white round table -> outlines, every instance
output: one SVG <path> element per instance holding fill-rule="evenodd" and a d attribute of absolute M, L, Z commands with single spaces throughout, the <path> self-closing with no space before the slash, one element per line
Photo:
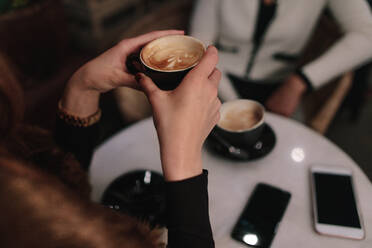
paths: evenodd
<path fill-rule="evenodd" d="M 266 122 L 272 127 L 276 135 L 277 141 L 275 148 L 264 158 L 248 162 L 236 162 L 218 157 L 205 150 L 203 156 L 204 167 L 209 170 L 209 190 L 210 216 L 216 247 L 247 247 L 231 239 L 230 234 L 254 187 L 259 182 L 265 182 L 289 191 L 292 195 L 289 205 L 280 225 L 271 247 L 299 247 L 304 248 L 335 247 L 372 248 L 372 184 L 353 160 L 336 146 L 322 136 L 294 121 L 272 114 L 267 114 Z M 366 233 L 366 239 L 359 241 L 329 237 L 320 235 L 314 232 L 311 203 L 309 167 L 316 163 L 345 166 L 353 170 L 355 186 L 361 209 Z M 122 131 L 110 139 L 96 150 L 92 162 L 90 172 L 90 179 L 93 186 L 92 199 L 98 202 L 104 190 L 116 177 L 126 172 L 137 169 L 147 169 L 161 172 L 157 135 L 151 119 L 146 119 Z"/>

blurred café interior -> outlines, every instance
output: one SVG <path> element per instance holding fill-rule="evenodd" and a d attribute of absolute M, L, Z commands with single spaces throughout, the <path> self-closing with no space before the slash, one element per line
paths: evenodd
<path fill-rule="evenodd" d="M 52 133 L 55 126 L 58 102 L 69 79 L 77 69 L 122 40 L 157 30 L 176 29 L 203 41 L 214 43 L 220 53 L 220 61 L 240 52 L 232 44 L 238 39 L 245 39 L 245 35 L 237 35 L 238 29 L 228 26 L 234 23 L 252 32 L 254 43 L 261 42 L 263 46 L 255 45 L 257 63 L 284 74 L 299 68 L 307 68 L 301 72 L 316 71 L 310 80 L 328 80 L 301 96 L 301 119 L 277 112 L 267 106 L 265 120 L 274 136 L 271 141 L 268 133 L 260 144 L 268 147 L 253 155 L 254 158 L 242 161 L 231 159 L 231 155 L 217 155 L 225 145 L 203 149 L 203 158 L 209 173 L 209 193 L 210 215 L 216 247 L 245 247 L 231 242 L 230 234 L 256 182 L 265 182 L 287 190 L 293 195 L 272 247 L 372 247 L 372 201 L 368 201 L 372 195 L 372 46 L 372 27 L 371 22 L 363 28 L 353 30 L 354 26 L 372 19 L 354 20 L 352 15 L 340 19 L 350 13 L 340 7 L 346 1 L 340 0 L 320 0 L 315 2 L 330 2 L 316 8 L 319 13 L 312 28 L 308 21 L 305 28 L 311 30 L 302 37 L 293 37 L 288 29 L 296 29 L 294 22 L 303 20 L 302 16 L 285 19 L 288 2 L 300 9 L 300 2 L 289 0 L 238 0 L 236 5 L 246 6 L 245 2 L 255 2 L 252 6 L 259 10 L 257 16 L 248 16 L 246 20 L 258 23 L 250 25 L 241 23 L 245 9 L 236 7 L 230 1 L 210 0 L 0 0 L 0 81 L 6 82 L 10 77 L 20 84 L 23 92 L 19 101 L 24 103 L 23 123 Z M 157 142 L 151 117 L 152 113 L 151 106 L 143 92 L 124 87 L 120 87 L 101 95 L 100 101 L 102 133 L 88 175 L 92 188 L 92 201 L 101 201 L 104 190 L 114 179 L 131 170 L 148 170 L 161 171 Z M 356 193 L 358 197 L 366 233 L 362 245 L 352 241 L 322 236 L 313 231 L 309 168 L 314 164 L 327 164 L 352 167 Z M 213 28 L 220 37 L 219 41 L 203 37 L 203 28 L 208 29 L 211 2 L 220 2 L 225 13 L 214 14 L 217 20 Z M 293 53 L 282 53 L 274 38 L 265 44 L 265 40 L 276 27 L 285 36 L 292 40 Z M 357 0 L 364 3 L 354 9 L 364 8 L 357 16 L 363 16 L 362 11 L 372 12 L 372 2 L 368 0 Z M 268 15 L 273 15 L 271 6 L 275 6 L 277 20 L 262 21 L 258 17 L 264 12 Z M 278 61 L 266 61 L 261 52 L 266 47 Z M 353 57 L 353 49 L 360 40 L 359 50 L 354 54 L 361 54 L 361 59 Z M 349 50 L 339 56 L 330 57 L 342 49 Z M 253 61 L 253 74 L 260 75 L 262 70 L 256 69 Z M 297 235 L 304 237 L 302 241 L 292 237 Z M 278 62 L 291 64 L 282 68 Z M 255 240 L 244 243 L 255 246 Z M 221 65 L 221 73 L 229 73 Z M 229 40 L 229 33 L 237 36 Z M 345 33 L 350 31 L 350 37 L 345 38 Z M 247 190 L 240 190 L 234 183 Z M 202 4 L 207 10 L 200 10 Z M 253 31 L 244 26 L 252 26 Z M 263 37 L 258 35 L 260 28 Z M 234 16 L 231 21 L 227 15 Z M 120 154 L 127 157 L 120 159 Z"/>

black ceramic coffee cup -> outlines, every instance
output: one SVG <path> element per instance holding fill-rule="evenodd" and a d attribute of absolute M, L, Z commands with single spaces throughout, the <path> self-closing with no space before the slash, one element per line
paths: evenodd
<path fill-rule="evenodd" d="M 265 124 L 264 120 L 265 110 L 263 106 L 259 103 L 252 100 L 242 99 L 224 102 L 220 109 L 220 119 L 213 131 L 230 144 L 237 147 L 249 147 L 254 145 L 259 139 L 262 133 Z"/>
<path fill-rule="evenodd" d="M 141 72 L 149 76 L 160 89 L 165 90 L 173 90 L 178 86 L 189 71 L 197 65 L 206 50 L 204 44 L 194 37 L 182 35 L 170 35 L 153 40 L 142 48 L 139 54 L 131 54 L 126 61 L 126 65 L 129 71 L 133 74 Z"/>

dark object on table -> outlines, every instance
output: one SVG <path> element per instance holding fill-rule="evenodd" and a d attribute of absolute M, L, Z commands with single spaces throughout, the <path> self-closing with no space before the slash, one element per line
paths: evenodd
<path fill-rule="evenodd" d="M 264 128 L 260 137 L 258 141 L 254 145 L 245 147 L 237 147 L 233 146 L 226 142 L 221 142 L 222 138 L 212 133 L 208 136 L 207 141 L 207 146 L 213 153 L 223 157 L 239 161 L 247 161 L 251 160 L 258 159 L 267 155 L 274 147 L 276 143 L 276 139 L 275 134 L 271 127 L 267 124 L 264 124 Z"/>
<path fill-rule="evenodd" d="M 276 187 L 263 183 L 259 183 L 255 188 L 248 202 L 231 234 L 232 238 L 251 247 L 269 248 L 275 236 L 281 220 L 285 212 L 291 197 L 290 193 Z"/>
<path fill-rule="evenodd" d="M 143 221 L 148 222 L 152 227 L 161 226 L 165 226 L 165 183 L 163 177 L 157 172 L 146 170 L 137 170 L 125 174 L 119 177 L 112 182 L 105 191 L 101 200 L 102 204 L 118 211 L 135 217 Z"/>

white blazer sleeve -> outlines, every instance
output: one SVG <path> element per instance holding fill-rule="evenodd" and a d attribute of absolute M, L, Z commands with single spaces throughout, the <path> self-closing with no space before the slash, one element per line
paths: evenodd
<path fill-rule="evenodd" d="M 190 35 L 195 37 L 203 41 L 207 45 L 213 44 L 216 38 L 218 30 L 217 28 L 218 22 L 217 16 L 218 14 L 218 0 L 195 0 L 195 5 L 191 20 L 190 27 Z"/>
<path fill-rule="evenodd" d="M 330 49 L 317 59 L 311 62 L 302 68 L 303 73 L 307 76 L 312 83 L 314 88 L 318 88 L 330 80 L 340 75 L 345 72 L 350 70 L 372 59 L 372 13 L 366 0 L 329 0 L 329 7 L 340 26 L 344 32 L 344 36 L 331 47 Z"/>

